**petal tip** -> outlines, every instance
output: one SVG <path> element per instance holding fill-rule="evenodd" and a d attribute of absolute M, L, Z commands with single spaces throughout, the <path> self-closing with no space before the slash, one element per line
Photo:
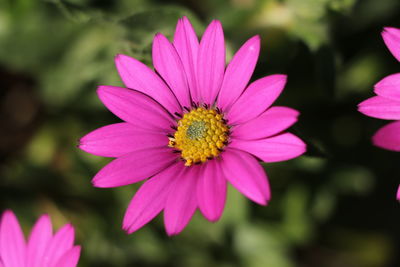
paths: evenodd
<path fill-rule="evenodd" d="M 218 222 L 221 218 L 222 212 L 221 215 L 214 215 L 205 217 L 209 222 L 214 223 Z"/>
<path fill-rule="evenodd" d="M 166 228 L 166 232 L 169 237 L 171 237 L 175 236 L 179 234 L 179 232 L 174 229 L 170 229 Z"/>
<path fill-rule="evenodd" d="M 284 74 L 277 74 L 275 75 L 283 81 L 286 82 L 288 78 L 288 75 Z"/>

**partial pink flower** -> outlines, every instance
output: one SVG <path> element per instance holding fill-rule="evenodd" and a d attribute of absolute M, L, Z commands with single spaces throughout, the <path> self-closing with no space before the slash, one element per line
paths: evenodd
<path fill-rule="evenodd" d="M 168 235 L 178 234 L 186 226 L 197 208 L 211 222 L 217 221 L 222 215 L 226 199 L 228 181 L 248 198 L 261 205 L 266 205 L 270 199 L 270 190 L 266 174 L 259 161 L 272 162 L 288 160 L 297 157 L 305 152 L 306 146 L 298 137 L 284 131 L 295 123 L 299 114 L 296 110 L 286 107 L 270 107 L 282 91 L 286 82 L 286 75 L 271 75 L 249 83 L 260 52 L 260 36 L 253 36 L 236 53 L 229 64 L 225 66 L 225 47 L 223 30 L 220 22 L 215 20 L 208 26 L 199 42 L 194 30 L 188 19 L 184 17 L 178 21 L 172 44 L 163 34 L 157 34 L 154 38 L 152 50 L 153 62 L 156 72 L 134 58 L 119 54 L 115 59 L 118 71 L 126 87 L 100 86 L 97 92 L 104 105 L 124 122 L 105 126 L 90 133 L 81 139 L 79 147 L 87 153 L 116 159 L 101 169 L 93 179 L 94 187 L 115 187 L 145 181 L 133 198 L 127 209 L 122 227 L 129 233 L 136 231 L 164 210 L 165 227 Z"/>
<path fill-rule="evenodd" d="M 80 256 L 80 246 L 74 246 L 74 229 L 69 223 L 60 229 L 53 235 L 51 221 L 48 215 L 42 215 L 37 221 L 31 232 L 27 241 L 25 239 L 17 218 L 12 211 L 6 210 L 2 215 L 0 223 L 0 267 L 76 267 Z"/>
<path fill-rule="evenodd" d="M 358 110 L 365 115 L 376 118 L 387 120 L 396 120 L 379 129 L 372 138 L 373 144 L 382 148 L 395 151 L 400 151 L 400 73 L 395 73 L 384 78 L 376 84 L 375 83 L 374 91 L 377 95 L 370 98 L 362 102 L 358 106 Z M 383 40 L 390 51 L 397 60 L 400 61 L 400 29 L 386 27 L 382 33 Z M 397 194 L 397 199 L 400 200 L 400 185 Z"/>

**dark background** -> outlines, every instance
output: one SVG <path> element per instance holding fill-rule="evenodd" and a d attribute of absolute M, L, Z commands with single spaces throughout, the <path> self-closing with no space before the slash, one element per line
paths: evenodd
<path fill-rule="evenodd" d="M 387 122 L 367 117 L 357 112 L 357 103 L 373 95 L 373 85 L 384 77 L 400 70 L 400 65 L 384 45 L 380 34 L 384 26 L 400 27 L 400 2 L 396 0 L 202 0 L 179 1 L 133 0 L 108 1 L 92 0 L 5 0 L 0 3 L 0 211 L 9 208 L 16 213 L 26 234 L 41 213 L 49 213 L 56 228 L 71 220 L 75 227 L 77 243 L 84 246 L 79 266 L 155 266 L 354 267 L 400 266 L 400 207 L 395 198 L 400 172 L 400 154 L 373 147 L 370 138 L 376 130 Z M 252 35 L 261 34 L 262 50 L 253 80 L 269 74 L 286 73 L 289 77 L 287 86 L 277 103 L 298 109 L 301 113 L 299 121 L 291 130 L 308 143 L 308 152 L 302 157 L 286 162 L 264 165 L 269 177 L 273 196 L 268 207 L 256 206 L 230 187 L 226 208 L 222 219 L 213 225 L 197 213 L 182 234 L 171 238 L 166 236 L 160 216 L 136 233 L 127 236 L 121 229 L 123 214 L 138 185 L 109 189 L 92 188 L 90 179 L 109 160 L 84 153 L 76 148 L 78 138 L 98 127 L 118 121 L 98 100 L 95 91 L 98 84 L 122 86 L 112 59 L 116 53 L 125 53 L 151 65 L 151 42 L 156 31 L 172 37 L 178 17 L 187 15 L 200 35 L 211 19 L 220 19 L 224 27 L 229 57 Z"/>

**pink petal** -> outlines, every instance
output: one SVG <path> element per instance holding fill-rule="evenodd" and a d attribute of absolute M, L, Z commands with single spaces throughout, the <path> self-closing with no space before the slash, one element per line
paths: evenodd
<path fill-rule="evenodd" d="M 295 123 L 299 114 L 299 112 L 293 109 L 285 107 L 276 106 L 270 108 L 258 117 L 243 124 L 239 124 L 233 128 L 231 136 L 237 139 L 251 140 L 265 138 L 279 133 L 285 130 Z"/>
<path fill-rule="evenodd" d="M 225 65 L 225 47 L 223 30 L 220 22 L 214 19 L 210 24 L 205 31 L 201 40 L 198 53 L 197 72 L 198 89 L 202 102 L 208 104 L 213 104 L 218 94 L 223 80 Z"/>
<path fill-rule="evenodd" d="M 155 68 L 158 72 L 163 78 L 169 86 L 179 101 L 182 106 L 190 107 L 191 105 L 190 97 L 189 92 L 189 88 L 187 82 L 184 68 L 176 50 L 164 35 L 158 33 L 155 37 L 153 43 L 152 53 L 153 59 L 153 64 Z"/>
<path fill-rule="evenodd" d="M 55 265 L 55 267 L 76 267 L 78 263 L 80 257 L 81 247 L 79 246 L 75 246 L 69 250 L 63 255 L 61 257 Z"/>
<path fill-rule="evenodd" d="M 374 96 L 362 102 L 358 105 L 358 111 L 368 116 L 376 118 L 383 119 L 393 120 L 400 119 L 400 102 L 392 99 L 386 98 L 379 96 Z"/>
<path fill-rule="evenodd" d="M 382 31 L 382 36 L 386 45 L 395 58 L 399 61 L 400 61 L 400 29 L 389 27 L 385 27 L 383 33 Z"/>
<path fill-rule="evenodd" d="M 400 121 L 396 121 L 388 124 L 384 126 L 377 131 L 372 138 L 373 143 L 377 146 L 386 149 L 396 151 L 400 151 Z"/>
<path fill-rule="evenodd" d="M 260 159 L 265 162 L 277 162 L 292 159 L 301 155 L 306 151 L 306 146 L 303 141 L 294 135 L 289 133 L 285 133 L 280 135 L 264 139 L 256 140 L 246 140 L 232 139 L 232 141 L 229 145 L 234 148 L 242 150 L 252 154 Z"/>
<path fill-rule="evenodd" d="M 217 160 L 210 160 L 205 164 L 203 169 L 201 170 L 199 179 L 197 185 L 197 200 L 201 211 L 206 218 L 210 221 L 214 222 L 218 220 L 221 216 L 225 205 L 227 185 L 226 181 L 223 175 L 223 172 L 218 163 Z"/>
<path fill-rule="evenodd" d="M 183 172 L 178 175 L 174 184 L 169 193 L 169 195 L 165 204 L 164 215 L 164 221 L 167 233 L 170 236 L 180 233 L 183 229 L 188 223 L 193 215 L 196 209 L 197 205 L 196 193 L 195 192 L 200 169 L 200 166 L 192 166 L 183 169 Z"/>
<path fill-rule="evenodd" d="M 242 93 L 249 81 L 253 73 L 256 63 L 258 59 L 260 48 L 260 36 L 255 36 L 250 39 L 240 48 L 231 61 L 227 67 L 217 102 L 218 107 L 223 110 L 227 110 L 237 99 Z"/>
<path fill-rule="evenodd" d="M 177 160 L 178 156 L 172 152 L 171 148 L 165 147 L 163 148 L 153 148 L 136 151 L 125 155 L 114 160 L 100 170 L 93 179 L 92 182 L 96 187 L 116 187 L 131 184 L 148 178 L 163 170 Z"/>
<path fill-rule="evenodd" d="M 229 148 L 222 154 L 221 166 L 228 181 L 238 190 L 249 199 L 261 205 L 266 205 L 270 198 L 270 190 L 266 174 L 264 170 L 256 159 L 248 153 Z"/>
<path fill-rule="evenodd" d="M 170 126 L 175 124 L 175 122 L 168 112 L 155 101 L 146 95 L 135 90 L 111 86 L 100 86 L 97 91 L 100 99 L 108 109 L 121 119 L 132 124 L 136 127 L 149 130 L 158 131 L 165 133 L 170 133 Z"/>
<path fill-rule="evenodd" d="M 26 262 L 26 246 L 24 236 L 18 221 L 14 213 L 10 210 L 6 210 L 2 215 L 0 225 L 0 257 L 4 266 L 7 267 L 18 267 L 25 266 Z"/>
<path fill-rule="evenodd" d="M 42 215 L 38 220 L 32 230 L 28 241 L 27 250 L 27 267 L 40 267 L 40 261 L 43 257 L 47 247 L 49 243 L 52 238 L 52 224 L 50 219 L 48 215 Z"/>
<path fill-rule="evenodd" d="M 240 124 L 255 118 L 265 111 L 278 97 L 281 93 L 285 85 L 286 81 L 286 75 L 270 75 L 255 81 L 256 82 L 251 83 L 248 87 L 235 103 L 226 115 L 228 120 L 229 120 L 229 124 L 233 125 Z"/>
<path fill-rule="evenodd" d="M 151 97 L 161 104 L 164 107 L 172 114 L 175 112 L 182 112 L 178 102 L 176 98 L 172 92 L 161 79 L 159 76 L 154 73 L 155 72 L 146 66 L 146 65 L 135 59 L 125 55 L 120 54 L 115 57 L 115 61 L 118 72 L 126 87 L 139 91 Z"/>
<path fill-rule="evenodd" d="M 75 234 L 74 229 L 71 224 L 66 224 L 57 232 L 49 243 L 46 249 L 45 256 L 41 260 L 39 266 L 51 266 L 55 265 L 62 256 L 69 250 L 73 247 L 74 239 Z"/>
<path fill-rule="evenodd" d="M 102 127 L 93 131 L 82 138 L 80 140 L 79 148 L 86 152 L 96 155 L 106 157 L 119 157 L 131 152 L 148 148 L 164 147 L 168 145 L 168 139 L 166 135 L 162 133 L 152 132 L 140 129 L 129 123 L 117 123 Z"/>
<path fill-rule="evenodd" d="M 392 99 L 400 101 L 400 73 L 396 73 L 398 74 L 393 74 L 386 77 L 380 81 L 375 85 L 374 91 L 377 95 L 388 98 L 392 98 Z"/>
<path fill-rule="evenodd" d="M 175 183 L 177 175 L 185 168 L 181 162 L 177 162 L 170 167 L 162 171 L 145 182 L 136 193 L 128 207 L 123 222 L 123 229 L 130 234 L 136 231 L 146 224 L 159 214 L 164 207 L 172 185 Z"/>
<path fill-rule="evenodd" d="M 196 102 L 200 102 L 199 94 L 197 89 L 196 70 L 197 59 L 199 44 L 199 42 L 195 32 L 190 22 L 186 17 L 181 18 L 183 19 L 179 19 L 175 32 L 173 45 L 174 45 L 183 65 L 186 75 L 192 99 Z"/>
<path fill-rule="evenodd" d="M 397 192 L 397 197 L 396 195 L 397 200 L 399 200 L 400 202 L 400 187 L 399 185 Z"/>

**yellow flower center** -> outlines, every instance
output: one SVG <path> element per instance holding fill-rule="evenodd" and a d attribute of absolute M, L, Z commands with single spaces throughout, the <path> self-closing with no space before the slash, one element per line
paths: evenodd
<path fill-rule="evenodd" d="M 174 148 L 180 151 L 182 159 L 186 161 L 185 165 L 190 166 L 196 163 L 206 162 L 207 160 L 218 156 L 228 141 L 229 128 L 226 124 L 222 114 L 214 109 L 207 109 L 202 107 L 198 107 L 183 115 L 183 117 L 176 123 L 178 124 L 177 129 L 173 136 L 170 137 L 169 146 Z"/>

